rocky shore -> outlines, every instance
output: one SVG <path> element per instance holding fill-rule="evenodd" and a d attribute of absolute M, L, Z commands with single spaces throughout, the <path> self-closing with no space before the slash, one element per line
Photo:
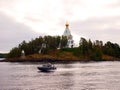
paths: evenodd
<path fill-rule="evenodd" d="M 116 59 L 118 60 L 112 59 L 114 60 L 106 60 L 104 59 L 99 61 L 93 60 L 84 59 L 80 60 L 76 60 L 64 59 L 58 59 L 44 58 L 30 58 L 32 59 L 28 58 L 8 58 L 10 59 L 5 59 L 0 61 L 1 62 L 45 62 L 58 63 L 68 63 L 81 62 L 95 62 L 108 61 L 120 61 L 120 60 Z"/>
<path fill-rule="evenodd" d="M 59 62 L 57 63 L 62 62 L 60 63 L 64 62 L 62 63 L 73 62 L 88 62 L 92 60 L 73 60 L 67 59 L 69 60 L 65 59 L 67 60 L 63 59 L 58 59 L 44 58 L 38 58 L 40 59 L 36 58 L 27 59 L 25 58 L 26 59 L 18 58 L 8 58 L 10 59 L 5 59 L 0 61 L 1 62 L 52 62 L 56 63 Z"/>
<path fill-rule="evenodd" d="M 82 57 L 84 56 L 79 57 L 75 56 L 71 53 L 69 52 L 64 52 L 66 53 L 52 54 L 54 53 L 50 54 L 52 53 L 48 54 L 44 55 L 45 54 L 34 54 L 26 56 L 22 56 L 17 58 L 7 58 L 3 60 L 0 60 L 0 62 L 46 62 L 61 63 L 67 63 L 82 62 L 93 62 L 108 61 L 120 61 L 120 59 L 118 58 L 113 57 L 105 55 L 102 56 L 104 57 L 100 60 L 92 60 L 88 57 Z"/>

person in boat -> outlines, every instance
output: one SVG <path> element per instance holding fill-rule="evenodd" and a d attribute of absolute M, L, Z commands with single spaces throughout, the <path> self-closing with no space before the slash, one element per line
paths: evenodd
<path fill-rule="evenodd" d="M 52 66 L 52 64 L 50 63 L 48 63 L 48 66 Z"/>
<path fill-rule="evenodd" d="M 45 67 L 45 66 L 50 67 L 53 65 L 50 63 L 42 65 Z"/>
<path fill-rule="evenodd" d="M 48 71 L 55 70 L 57 68 L 55 66 L 50 63 L 46 64 L 42 65 L 44 66 L 38 67 L 39 70 L 44 71 Z"/>

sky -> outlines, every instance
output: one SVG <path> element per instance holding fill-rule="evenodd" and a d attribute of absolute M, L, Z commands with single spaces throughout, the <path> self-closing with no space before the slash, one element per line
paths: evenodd
<path fill-rule="evenodd" d="M 23 40 L 30 41 L 30 40 L 40 36 L 49 35 L 62 35 L 65 29 L 65 25 L 66 21 L 68 21 L 70 30 L 76 45 L 77 45 L 81 37 L 83 37 L 87 39 L 91 39 L 93 41 L 98 40 L 102 40 L 105 44 L 108 40 L 114 43 L 118 43 L 120 46 L 120 1 L 118 0 L 0 0 L 0 53 L 8 52 L 14 47 L 18 46 Z"/>

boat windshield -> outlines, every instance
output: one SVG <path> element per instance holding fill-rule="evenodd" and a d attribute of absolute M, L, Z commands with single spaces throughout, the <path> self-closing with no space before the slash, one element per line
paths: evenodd
<path fill-rule="evenodd" d="M 44 64 L 43 67 L 52 67 L 53 65 L 49 63 L 48 64 Z"/>

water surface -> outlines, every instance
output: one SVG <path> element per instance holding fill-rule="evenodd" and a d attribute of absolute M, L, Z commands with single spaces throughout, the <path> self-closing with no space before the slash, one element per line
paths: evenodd
<path fill-rule="evenodd" d="M 114 62 L 101 62 L 85 63 L 81 63 L 65 64 L 54 64 L 57 66 L 57 70 L 55 72 L 47 73 L 39 72 L 39 69 L 38 71 L 37 66 L 41 65 L 41 63 L 15 63 L 1 62 L 0 65 L 0 90 L 120 90 L 120 62 L 116 62 L 118 61 Z"/>

